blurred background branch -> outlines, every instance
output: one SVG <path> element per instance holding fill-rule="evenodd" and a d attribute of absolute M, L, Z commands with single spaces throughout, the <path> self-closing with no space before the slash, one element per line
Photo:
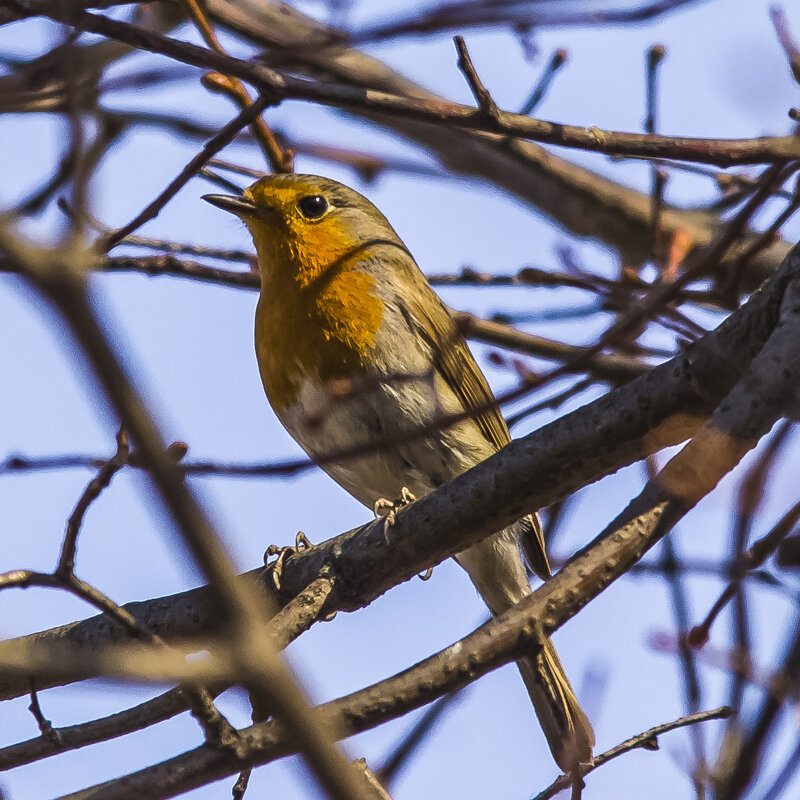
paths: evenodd
<path fill-rule="evenodd" d="M 250 768 L 301 751 L 329 797 L 550 796 L 562 788 L 589 797 L 623 780 L 651 797 L 744 798 L 793 797 L 797 794 L 798 569 L 797 419 L 797 255 L 800 143 L 796 97 L 800 22 L 792 7 L 725 7 L 717 0 L 474 0 L 425 4 L 217 0 L 147 3 L 16 0 L 0 5 L 0 157 L 5 178 L 0 197 L 0 335 L 12 344 L 1 401 L 0 491 L 8 488 L 7 537 L 0 564 L 4 627 L 0 759 L 12 796 L 45 796 L 83 786 L 71 797 L 217 796 L 213 780 L 239 773 L 232 795 L 309 796 L 296 772 Z M 399 512 L 391 528 L 341 509 L 341 496 L 318 486 L 313 466 L 265 415 L 247 333 L 260 276 L 247 241 L 204 215 L 197 197 L 209 180 L 233 194 L 264 172 L 296 168 L 353 181 L 395 220 L 482 361 L 518 439 L 480 467 Z M 560 776 L 547 789 L 529 718 L 501 708 L 508 692 L 489 693 L 494 670 L 573 617 L 558 643 L 575 636 L 574 661 L 603 657 L 582 688 L 606 751 L 580 775 Z M 542 507 L 559 574 L 505 616 L 479 628 L 444 559 L 525 513 Z M 635 750 L 652 749 L 659 734 L 686 725 L 688 752 L 672 754 L 680 784 L 656 781 L 652 754 L 639 778 Z M 103 742 L 117 756 L 48 783 L 50 756 Z M 101 675 L 171 678 L 160 696 L 145 687 L 124 703 L 100 681 L 57 686 Z M 737 36 L 736 14 L 759 23 L 753 85 L 735 64 L 750 64 Z M 72 377 L 30 330 L 48 329 L 79 369 Z M 313 515 L 326 540 L 304 550 L 293 532 Z M 669 632 L 652 638 L 654 654 L 625 636 L 647 623 Z M 275 539 L 280 561 L 237 577 Z M 357 732 L 358 761 L 332 741 Z M 153 749 L 137 760 L 127 735 L 136 732 Z M 297 681 L 276 654 L 288 646 L 299 666 Z M 677 677 L 658 666 L 658 652 L 676 655 Z M 188 708 L 201 722 L 170 739 Z M 736 124 L 727 109 L 737 103 L 757 124 Z M 85 621 L 70 596 L 103 612 Z M 470 762 L 485 764 L 492 783 L 483 786 Z M 440 563 L 430 583 L 406 582 Z M 85 710 L 67 706 L 71 695 L 91 699 Z M 116 452 L 101 454 L 122 421 Z M 360 389 L 338 386 L 336 403 Z M 320 627 L 336 611 L 359 611 Z M 89 384 L 88 403 L 72 397 Z"/>

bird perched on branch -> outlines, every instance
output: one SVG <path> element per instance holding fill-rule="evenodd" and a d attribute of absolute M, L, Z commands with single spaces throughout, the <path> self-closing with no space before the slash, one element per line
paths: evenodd
<path fill-rule="evenodd" d="M 491 392 L 458 327 L 385 217 L 361 194 L 335 181 L 311 175 L 270 175 L 259 180 L 239 196 L 208 195 L 203 199 L 242 218 L 253 236 L 261 273 L 261 292 L 256 314 L 255 343 L 262 380 L 269 400 L 279 419 L 306 453 L 353 496 L 369 507 L 410 492 L 420 497 L 484 460 L 510 441 L 509 433 Z M 531 593 L 521 550 L 536 575 L 547 580 L 550 570 L 538 517 L 532 514 L 455 556 L 495 616 L 502 613 Z M 574 694 L 551 640 L 534 649 L 517 663 L 556 762 L 564 771 L 591 759 L 594 733 Z M 358 454 L 331 460 L 329 456 L 350 451 Z"/>

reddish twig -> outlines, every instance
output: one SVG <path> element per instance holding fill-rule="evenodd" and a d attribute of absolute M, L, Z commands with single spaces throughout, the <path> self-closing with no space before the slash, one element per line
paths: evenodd
<path fill-rule="evenodd" d="M 250 129 L 275 173 L 292 172 L 293 166 L 293 155 L 290 149 L 283 149 L 260 114 L 251 121 Z M 250 107 L 253 101 L 249 93 L 241 81 L 224 74 L 212 72 L 204 76 L 203 83 L 209 90 L 223 93 L 232 99 L 242 111 Z M 218 54 L 228 55 L 217 39 L 212 26 L 198 0 L 181 0 L 188 13 L 207 45 Z"/>

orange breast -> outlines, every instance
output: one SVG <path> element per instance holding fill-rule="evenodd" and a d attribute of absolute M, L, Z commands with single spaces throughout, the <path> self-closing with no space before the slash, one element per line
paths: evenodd
<path fill-rule="evenodd" d="M 364 374 L 369 366 L 369 354 L 383 318 L 383 303 L 374 293 L 375 278 L 346 264 L 340 264 L 331 276 L 301 288 L 295 280 L 265 277 L 256 316 L 256 349 L 263 383 L 271 404 L 279 412 L 295 403 L 303 382 L 308 379 L 325 384 L 332 381 Z"/>

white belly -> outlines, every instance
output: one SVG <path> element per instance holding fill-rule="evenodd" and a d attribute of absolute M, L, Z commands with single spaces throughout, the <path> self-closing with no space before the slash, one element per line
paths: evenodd
<path fill-rule="evenodd" d="M 308 380 L 303 386 L 296 403 L 279 415 L 285 427 L 310 457 L 349 493 L 371 509 L 378 499 L 397 500 L 404 486 L 419 498 L 469 468 L 492 451 L 473 424 L 467 423 L 450 430 L 436 431 L 424 437 L 409 439 L 408 434 L 439 417 L 443 409 L 425 397 L 424 387 L 415 387 L 410 383 L 380 384 L 344 397 L 333 397 L 327 389 Z M 502 612 L 530 591 L 514 531 L 510 527 L 455 556 L 494 613 Z"/>
<path fill-rule="evenodd" d="M 278 415 L 282 423 L 307 454 L 344 488 L 361 502 L 370 507 L 380 498 L 397 499 L 404 485 L 417 496 L 425 495 L 437 485 L 426 470 L 403 456 L 410 446 L 407 442 L 397 443 L 409 429 L 408 421 L 402 414 L 400 404 L 385 385 L 371 388 L 338 398 L 315 382 L 305 381 L 295 404 Z M 429 450 L 420 439 L 416 449 Z M 453 476 L 447 473 L 439 482 L 443 482 Z M 442 463 L 438 472 L 444 472 Z"/>

